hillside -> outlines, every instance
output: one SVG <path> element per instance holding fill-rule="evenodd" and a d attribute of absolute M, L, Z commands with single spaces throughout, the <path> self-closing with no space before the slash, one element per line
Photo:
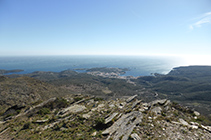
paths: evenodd
<path fill-rule="evenodd" d="M 145 101 L 150 101 L 161 98 L 167 98 L 173 101 L 178 102 L 186 106 L 189 106 L 208 116 L 211 115 L 211 75 L 211 66 L 189 66 L 185 67 L 181 67 L 175 68 L 167 74 L 165 75 L 155 73 L 154 76 L 142 76 L 138 77 L 126 76 L 121 76 L 120 73 L 125 71 L 128 69 L 108 68 L 94 68 L 90 69 L 85 73 L 78 73 L 74 71 L 68 70 L 60 72 L 36 72 L 28 74 L 22 75 L 7 75 L 7 77 L 15 77 L 26 76 L 34 78 L 48 83 L 53 86 L 61 88 L 71 93 L 79 93 L 84 94 L 95 95 L 104 98 L 108 99 L 113 98 L 119 98 L 123 96 L 131 96 L 137 94 L 139 99 L 140 98 Z"/>
<path fill-rule="evenodd" d="M 169 99 L 176 101 L 184 105 L 193 107 L 193 108 L 197 109 L 202 113 L 207 115 L 211 114 L 211 66 L 189 66 L 187 67 L 181 67 L 175 68 L 166 75 L 155 74 L 155 76 L 149 76 L 139 77 L 138 79 L 132 80 L 135 82 L 139 84 L 143 85 L 143 83 L 147 83 L 146 88 L 158 93 L 158 96 L 162 96 Z"/>
<path fill-rule="evenodd" d="M 108 71 L 111 73 L 104 73 L 100 67 L 100 71 L 91 71 L 94 73 L 90 73 L 90 70 L 86 73 L 78 73 L 73 71 L 67 70 L 60 72 L 42 72 L 42 71 L 30 73 L 31 74 L 17 75 L 9 75 L 6 77 L 14 78 L 24 76 L 26 76 L 37 79 L 57 87 L 67 90 L 72 93 L 77 93 L 83 94 L 96 95 L 96 96 L 108 99 L 111 98 L 115 99 L 124 96 L 131 96 L 136 94 L 143 99 L 148 100 L 148 101 L 156 99 L 155 97 L 154 99 L 154 93 L 151 92 L 150 89 L 145 90 L 145 85 L 137 85 L 134 83 L 129 80 L 131 79 L 124 79 L 126 78 L 121 79 L 121 77 L 117 77 L 116 75 L 112 78 L 111 79 L 110 74 L 115 72 L 115 70 L 118 74 L 119 72 L 120 71 L 115 68 L 113 69 L 109 68 L 103 71 L 109 72 Z M 95 74 L 99 72 L 103 75 L 100 76 L 97 74 Z"/>
<path fill-rule="evenodd" d="M 105 139 L 124 139 L 122 140 L 132 139 L 136 140 L 143 139 L 187 139 L 185 140 L 194 139 L 211 139 L 211 127 L 209 126 L 203 125 L 205 118 L 195 111 L 181 106 L 180 105 L 165 99 L 161 100 L 157 100 L 147 103 L 140 100 L 136 99 L 137 95 L 126 98 L 124 98 L 113 100 L 104 100 L 91 96 L 75 95 L 71 95 L 65 98 L 51 98 L 39 104 L 31 106 L 30 108 L 26 107 L 19 110 L 17 115 L 11 116 L 9 117 L 4 115 L 14 108 L 8 109 L 2 116 L 2 120 L 0 123 L 0 139 L 11 139 L 15 140 L 22 139 L 72 139 L 89 140 L 94 139 L 98 140 Z"/>
<path fill-rule="evenodd" d="M 94 139 L 100 140 L 103 139 L 132 139 L 136 140 L 143 139 L 211 139 L 211 118 L 209 114 L 211 114 L 210 95 L 211 91 L 210 86 L 210 82 L 211 76 L 210 67 L 200 67 L 192 66 L 190 67 L 182 67 L 176 68 L 166 75 L 156 74 L 154 76 L 132 77 L 124 77 L 114 73 L 114 71 L 120 72 L 115 68 L 96 68 L 86 73 L 78 73 L 70 70 L 59 72 L 37 72 L 21 75 L 16 74 L 1 76 L 0 81 L 0 139 L 11 139 L 15 140 L 26 139 Z"/>
<path fill-rule="evenodd" d="M 5 109 L 11 106 L 17 105 L 22 106 L 28 105 L 45 100 L 50 98 L 51 97 L 57 97 L 65 95 L 67 91 L 64 90 L 36 79 L 28 77 L 9 78 L 2 76 L 0 78 L 0 113 L 3 113 L 1 112 L 6 110 Z"/>

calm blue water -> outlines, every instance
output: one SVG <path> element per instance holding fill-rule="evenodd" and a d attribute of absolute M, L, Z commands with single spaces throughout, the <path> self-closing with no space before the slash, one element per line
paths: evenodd
<path fill-rule="evenodd" d="M 58 72 L 69 69 L 71 70 L 79 68 L 83 68 L 104 67 L 128 68 L 131 69 L 125 75 L 139 76 L 144 75 L 149 75 L 152 73 L 160 73 L 165 74 L 169 72 L 173 67 L 176 67 L 184 65 L 183 60 L 175 57 L 164 57 L 130 56 L 27 56 L 23 57 L 19 56 L 20 57 L 0 57 L 0 69 L 4 69 L 8 70 L 15 69 L 22 69 L 25 71 L 20 73 L 30 73 L 36 71 L 51 71 Z"/>

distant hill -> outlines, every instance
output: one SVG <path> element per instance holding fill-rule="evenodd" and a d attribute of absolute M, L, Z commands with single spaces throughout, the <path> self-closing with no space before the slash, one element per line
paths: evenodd
<path fill-rule="evenodd" d="M 158 92 L 158 94 L 168 98 L 179 102 L 185 105 L 191 106 L 197 109 L 206 114 L 211 114 L 211 66 L 189 66 L 185 67 L 179 67 L 175 68 L 166 75 L 161 75 L 157 74 L 154 76 L 149 76 L 141 77 L 134 81 L 140 84 L 147 83 L 146 87 L 156 92 Z"/>
<path fill-rule="evenodd" d="M 188 66 L 184 67 L 179 67 L 175 68 L 166 75 L 176 76 L 185 77 L 192 79 L 190 80 L 198 80 L 208 82 L 208 81 L 211 82 L 211 66 Z"/>
<path fill-rule="evenodd" d="M 25 104 L 27 104 L 25 105 L 34 103 L 38 101 L 42 101 L 47 99 L 51 97 L 56 97 L 61 96 L 65 94 L 65 91 L 60 89 L 60 88 L 54 86 L 43 82 L 39 80 L 37 80 L 33 78 L 27 77 L 9 78 L 2 76 L 0 78 L 0 104 L 1 110 L 2 112 L 5 108 L 6 107 L 16 105 Z"/>

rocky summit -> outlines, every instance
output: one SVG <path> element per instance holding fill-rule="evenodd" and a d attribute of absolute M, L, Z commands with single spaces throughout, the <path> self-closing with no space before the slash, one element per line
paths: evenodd
<path fill-rule="evenodd" d="M 159 140 L 167 139 L 171 140 L 178 139 L 192 140 L 207 139 L 205 140 L 211 139 L 211 126 L 204 125 L 202 122 L 203 116 L 198 112 L 166 99 L 162 99 L 146 102 L 136 98 L 137 96 L 135 95 L 128 97 L 106 100 L 89 95 L 73 94 L 62 98 L 58 97 L 51 98 L 42 102 L 32 104 L 23 106 L 14 106 L 9 108 L 1 115 L 0 130 L 0 139 L 10 140 L 35 139 L 57 139 L 104 140 L 127 140 L 156 139 L 161 139 Z M 17 112 L 15 113 L 9 113 L 11 112 Z"/>

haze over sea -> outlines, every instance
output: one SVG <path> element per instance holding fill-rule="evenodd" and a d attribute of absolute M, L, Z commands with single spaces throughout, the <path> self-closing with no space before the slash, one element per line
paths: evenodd
<path fill-rule="evenodd" d="M 15 69 L 21 69 L 25 70 L 20 74 L 35 72 L 33 71 L 49 71 L 58 72 L 69 69 L 71 70 L 83 68 L 104 67 L 127 68 L 131 70 L 126 72 L 125 76 L 129 75 L 134 76 L 144 76 L 149 75 L 152 73 L 157 73 L 166 74 L 175 67 L 191 65 L 191 63 L 187 64 L 189 63 L 183 59 L 178 57 L 162 56 L 96 56 L 81 56 L 77 55 L 75 56 L 28 56 L 4 57 L 0 57 L 0 69 L 4 69 L 8 70 Z"/>

